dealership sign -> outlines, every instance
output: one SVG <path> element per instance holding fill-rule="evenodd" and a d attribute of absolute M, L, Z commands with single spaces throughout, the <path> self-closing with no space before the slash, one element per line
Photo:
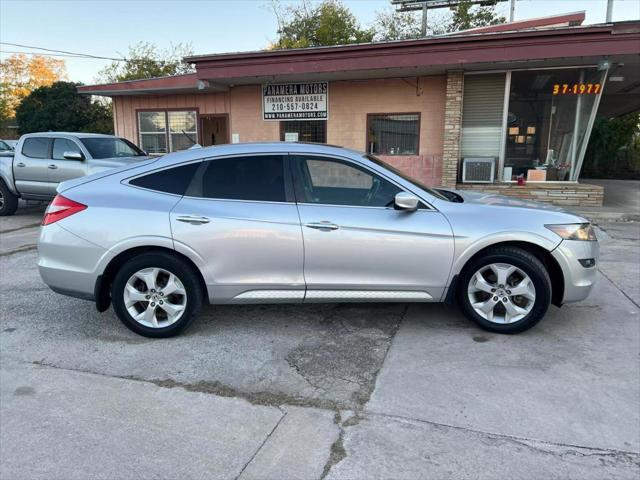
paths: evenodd
<path fill-rule="evenodd" d="M 328 116 L 328 82 L 312 82 L 310 83 L 296 83 L 263 85 L 263 120 L 326 120 Z"/>

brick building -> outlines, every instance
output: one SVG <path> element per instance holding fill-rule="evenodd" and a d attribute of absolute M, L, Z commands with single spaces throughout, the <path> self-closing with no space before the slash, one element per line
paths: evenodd
<path fill-rule="evenodd" d="M 196 143 L 204 146 L 232 142 L 273 141 L 309 141 L 341 145 L 374 154 L 427 184 L 495 192 L 565 205 L 601 205 L 603 189 L 579 182 L 580 171 L 595 115 L 611 117 L 640 109 L 640 21 L 583 26 L 584 12 L 468 30 L 456 34 L 413 40 L 303 49 L 249 52 L 195 56 L 184 59 L 195 66 L 195 74 L 79 87 L 81 93 L 112 97 L 115 131 L 154 155 L 187 148 Z"/>

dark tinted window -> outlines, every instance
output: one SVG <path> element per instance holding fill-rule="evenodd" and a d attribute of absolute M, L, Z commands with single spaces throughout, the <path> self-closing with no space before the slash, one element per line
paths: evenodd
<path fill-rule="evenodd" d="M 35 158 L 41 158 L 43 159 L 48 157 L 49 142 L 50 138 L 40 137 L 33 137 L 25 139 L 22 149 L 22 154 L 28 157 Z"/>
<path fill-rule="evenodd" d="M 153 190 L 174 194 L 183 195 L 192 179 L 194 174 L 200 165 L 200 162 L 196 162 L 187 165 L 171 168 L 139 177 L 129 182 L 132 185 Z"/>
<path fill-rule="evenodd" d="M 53 148 L 53 159 L 56 159 L 60 160 L 64 159 L 64 153 L 69 152 L 82 153 L 79 147 L 73 141 L 66 139 L 58 138 L 54 139 Z"/>
<path fill-rule="evenodd" d="M 299 186 L 298 193 L 303 202 L 332 205 L 389 207 L 394 204 L 395 195 L 402 190 L 386 180 L 368 171 L 342 161 L 316 158 L 299 159 L 295 164 Z"/>
<path fill-rule="evenodd" d="M 274 155 L 272 156 L 237 157 L 209 161 L 203 176 L 202 192 L 204 197 L 210 198 L 285 202 L 284 170 L 283 157 Z"/>
<path fill-rule="evenodd" d="M 137 156 L 145 156 L 145 153 L 129 141 L 121 138 L 107 137 L 95 137 L 93 138 L 84 138 L 80 140 L 94 159 L 100 159 Z"/>

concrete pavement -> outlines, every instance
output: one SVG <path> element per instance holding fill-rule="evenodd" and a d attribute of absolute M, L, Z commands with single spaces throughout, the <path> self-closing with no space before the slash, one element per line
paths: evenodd
<path fill-rule="evenodd" d="M 183 337 L 152 341 L 135 335 L 122 326 L 111 310 L 100 315 L 90 303 L 57 295 L 42 284 L 35 269 L 36 251 L 18 249 L 36 237 L 40 210 L 12 218 L 10 224 L 0 218 L 0 249 L 13 242 L 0 257 L 0 478 L 239 478 L 243 479 L 472 478 L 609 478 L 636 479 L 640 473 L 640 323 L 636 286 L 640 275 L 639 230 L 635 222 L 601 223 L 602 252 L 601 277 L 593 295 L 584 302 L 550 310 L 549 316 L 531 331 L 513 337 L 488 334 L 470 324 L 458 313 L 438 305 L 398 304 L 210 307 Z"/>

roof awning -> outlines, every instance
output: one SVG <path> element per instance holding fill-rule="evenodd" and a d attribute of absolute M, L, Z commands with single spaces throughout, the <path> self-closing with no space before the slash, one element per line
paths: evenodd
<path fill-rule="evenodd" d="M 226 90 L 235 85 L 320 80 L 331 81 L 359 79 L 422 76 L 440 74 L 448 70 L 472 71 L 593 65 L 606 58 L 613 62 L 637 64 L 640 53 L 640 21 L 621 22 L 586 26 L 574 26 L 582 21 L 583 14 L 578 13 L 476 29 L 449 35 L 410 40 L 324 47 L 217 54 L 185 57 L 186 62 L 195 64 L 196 73 L 185 75 L 79 87 L 81 93 L 107 96 L 213 92 Z M 628 78 L 637 77 L 638 73 L 629 72 Z M 503 31 L 508 24 L 511 30 Z"/>

